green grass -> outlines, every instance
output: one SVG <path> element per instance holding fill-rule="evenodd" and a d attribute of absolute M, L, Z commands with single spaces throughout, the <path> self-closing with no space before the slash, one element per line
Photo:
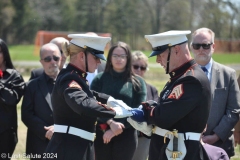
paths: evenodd
<path fill-rule="evenodd" d="M 9 50 L 13 61 L 19 60 L 23 61 L 37 61 L 39 60 L 39 56 L 38 52 L 39 52 L 35 47 L 34 45 L 15 45 L 13 46 L 9 46 Z M 240 63 L 240 53 L 230 53 L 226 54 L 220 53 L 214 53 L 213 55 L 213 59 L 218 62 L 224 64 L 233 64 Z M 149 59 L 149 63 L 156 63 L 156 57 L 152 57 L 150 58 Z M 151 51 L 144 51 L 144 53 L 148 56 L 150 55 Z"/>
<path fill-rule="evenodd" d="M 33 45 L 17 45 L 13 46 L 9 46 L 9 50 L 11 57 L 12 61 L 37 61 L 39 60 L 39 56 L 38 51 L 35 53 L 35 46 Z"/>
<path fill-rule="evenodd" d="M 225 54 L 221 53 L 222 54 L 213 54 L 213 59 L 217 62 L 224 64 L 239 64 L 240 62 L 240 53 L 229 54 Z"/>

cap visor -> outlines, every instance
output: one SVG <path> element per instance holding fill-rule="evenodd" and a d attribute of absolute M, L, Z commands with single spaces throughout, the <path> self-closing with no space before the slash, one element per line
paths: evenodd
<path fill-rule="evenodd" d="M 149 57 L 152 57 L 160 54 L 164 52 L 166 49 L 158 51 L 153 51 L 150 55 Z"/>
<path fill-rule="evenodd" d="M 106 59 L 104 55 L 102 54 L 96 54 L 93 52 L 90 53 L 97 57 L 105 61 L 106 61 Z"/>

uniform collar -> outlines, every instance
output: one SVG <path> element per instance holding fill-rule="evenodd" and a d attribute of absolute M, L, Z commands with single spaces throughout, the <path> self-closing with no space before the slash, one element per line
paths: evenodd
<path fill-rule="evenodd" d="M 175 79 L 175 78 L 179 77 L 185 73 L 188 69 L 194 65 L 196 65 L 196 64 L 195 60 L 192 59 L 190 60 L 179 67 L 175 69 L 171 72 L 168 74 L 170 75 L 171 79 Z"/>
<path fill-rule="evenodd" d="M 81 77 L 86 80 L 87 74 L 88 73 L 82 70 L 76 66 L 70 63 L 68 64 L 66 69 L 71 70 L 71 72 L 75 72 L 76 73 Z"/>

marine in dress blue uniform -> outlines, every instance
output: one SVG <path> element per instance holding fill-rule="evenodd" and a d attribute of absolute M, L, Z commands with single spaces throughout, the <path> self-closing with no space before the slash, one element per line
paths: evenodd
<path fill-rule="evenodd" d="M 54 123 L 54 134 L 46 150 L 46 155 L 42 158 L 47 159 L 70 160 L 94 160 L 94 150 L 95 128 L 97 117 L 113 118 L 117 113 L 112 109 L 107 107 L 106 105 L 109 95 L 98 93 L 89 89 L 88 81 L 86 80 L 87 72 L 94 72 L 97 67 L 97 63 L 100 63 L 100 59 L 106 60 L 103 54 L 104 48 L 107 42 L 109 42 L 111 38 L 107 37 L 92 36 L 83 34 L 74 34 L 68 36 L 71 38 L 70 45 L 63 45 L 63 51 L 68 55 L 70 55 L 70 62 L 67 67 L 62 69 L 57 78 L 55 86 L 52 93 L 52 100 Z"/>
<path fill-rule="evenodd" d="M 201 133 L 205 128 L 208 116 L 211 101 L 209 80 L 201 69 L 191 57 L 187 44 L 187 39 L 186 34 L 190 34 L 190 31 L 170 31 L 153 35 L 146 35 L 145 37 L 151 44 L 153 48 L 153 51 L 150 57 L 157 56 L 157 62 L 161 64 L 165 69 L 166 73 L 170 75 L 170 79 L 169 80 L 160 94 L 159 102 L 152 101 L 142 102 L 143 112 L 141 112 L 138 108 L 131 118 L 136 121 L 145 121 L 150 125 L 154 125 L 149 152 L 149 160 L 157 160 L 175 159 L 193 160 L 208 159 L 208 157 L 200 142 Z M 179 141 L 180 137 L 184 141 Z M 172 131 L 176 130 L 176 134 Z"/>

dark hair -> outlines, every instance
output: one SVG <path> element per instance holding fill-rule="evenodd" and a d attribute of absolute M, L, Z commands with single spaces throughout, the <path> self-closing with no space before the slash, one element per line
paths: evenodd
<path fill-rule="evenodd" d="M 118 42 L 117 44 L 113 45 L 110 49 L 108 53 L 106 65 L 105 70 L 105 72 L 109 72 L 111 75 L 111 73 L 113 69 L 113 65 L 112 67 L 111 61 L 112 55 L 115 48 L 120 47 L 125 50 L 127 57 L 127 62 L 125 68 L 126 66 L 124 73 L 125 71 L 124 77 L 123 75 L 123 80 L 132 82 L 133 86 L 136 91 L 139 91 L 140 89 L 140 85 L 141 85 L 139 81 L 136 77 L 132 70 L 132 59 L 131 50 L 128 44 L 127 44 L 123 42 Z"/>
<path fill-rule="evenodd" d="M 1 39 L 0 40 L 0 46 L 3 56 L 6 68 L 14 69 L 13 63 L 12 63 L 9 51 L 6 43 Z"/>

